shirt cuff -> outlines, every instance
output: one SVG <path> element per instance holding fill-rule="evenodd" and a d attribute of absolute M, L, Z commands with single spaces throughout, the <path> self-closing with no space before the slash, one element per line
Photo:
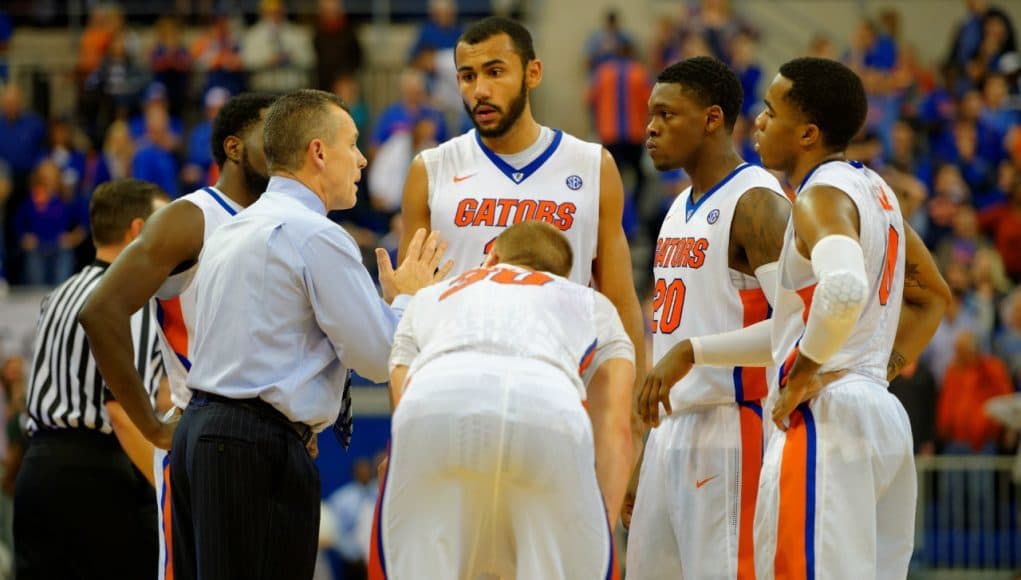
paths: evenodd
<path fill-rule="evenodd" d="M 410 301 L 414 295 L 402 294 L 395 297 L 392 302 L 390 306 L 392 310 L 398 311 L 402 313 L 407 307 Z"/>

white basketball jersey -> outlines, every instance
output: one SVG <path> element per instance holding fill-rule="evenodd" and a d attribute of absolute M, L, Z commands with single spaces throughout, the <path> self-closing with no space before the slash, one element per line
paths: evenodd
<path fill-rule="evenodd" d="M 596 255 L 599 215 L 601 146 L 583 141 L 560 131 L 555 131 L 553 141 L 545 151 L 525 167 L 514 168 L 485 146 L 475 129 L 424 152 L 422 156 L 428 176 L 428 203 L 431 214 L 431 229 L 439 232 L 449 243 L 446 257 L 454 261 L 452 277 L 480 266 L 489 250 L 492 242 L 506 227 L 525 220 L 541 220 L 555 225 L 567 236 L 575 256 L 569 280 L 588 286 L 591 276 L 591 264 Z"/>
<path fill-rule="evenodd" d="M 654 264 L 655 287 L 654 292 L 653 343 L 654 361 L 658 362 L 674 346 L 685 339 L 740 329 L 768 318 L 771 309 L 755 277 L 732 270 L 729 264 L 731 225 L 738 202 L 747 191 L 758 188 L 768 189 L 785 198 L 781 185 L 774 176 L 761 167 L 744 163 L 693 204 L 690 187 L 677 196 L 664 220 L 657 243 Z M 765 368 L 748 367 L 726 368 L 697 365 L 671 391 L 671 405 L 675 412 L 690 406 L 731 402 L 757 401 L 765 397 L 767 388 Z"/>
<path fill-rule="evenodd" d="M 864 255 L 866 275 L 870 286 L 867 303 L 850 337 L 838 352 L 821 367 L 822 372 L 847 369 L 885 382 L 888 362 L 898 327 L 904 282 L 905 254 L 905 235 L 898 201 L 892 190 L 878 174 L 859 163 L 833 160 L 818 166 L 807 176 L 799 190 L 818 185 L 834 187 L 846 193 L 857 207 L 860 219 L 860 241 Z M 793 363 L 808 319 L 813 293 L 817 282 L 810 261 L 802 256 L 796 246 L 793 227 L 789 223 L 779 265 L 779 285 L 774 316 L 773 339 L 774 359 L 781 367 L 777 377 L 780 382 Z"/>
<path fill-rule="evenodd" d="M 581 398 L 586 398 L 581 375 L 592 361 L 597 345 L 609 343 L 612 337 L 628 341 L 618 318 L 615 325 L 621 337 L 600 336 L 596 321 L 598 308 L 604 315 L 617 316 L 607 298 L 589 288 L 546 272 L 536 272 L 509 265 L 499 265 L 494 268 L 469 270 L 458 277 L 423 289 L 415 296 L 411 333 L 420 350 L 409 370 L 409 377 L 428 363 L 447 354 L 467 352 L 517 357 L 546 363 L 563 372 L 564 378 L 576 386 Z"/>
<path fill-rule="evenodd" d="M 158 305 L 159 335 L 173 403 L 182 410 L 188 403 L 192 394 L 186 385 L 187 374 L 191 366 L 192 353 L 188 350 L 192 342 L 196 300 L 196 289 L 192 282 L 198 267 L 197 261 L 186 270 L 171 275 L 158 290 L 156 294 Z M 215 230 L 243 208 L 221 192 L 211 187 L 204 187 L 180 198 L 173 203 L 192 203 L 202 211 L 204 219 L 204 243 Z"/>

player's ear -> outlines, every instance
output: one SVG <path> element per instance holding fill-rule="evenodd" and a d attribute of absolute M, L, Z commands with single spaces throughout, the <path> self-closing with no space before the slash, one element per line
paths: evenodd
<path fill-rule="evenodd" d="M 809 147 L 817 143 L 822 141 L 822 135 L 817 125 L 809 123 L 801 126 L 800 142 L 801 146 L 805 148 Z"/>
<path fill-rule="evenodd" d="M 232 135 L 226 137 L 223 143 L 223 147 L 227 158 L 235 163 L 240 163 L 243 156 L 243 151 L 244 147 L 242 139 Z"/>
<path fill-rule="evenodd" d="M 482 266 L 484 268 L 489 268 L 494 266 L 499 263 L 499 259 L 496 253 L 495 247 L 487 254 Z"/>
<path fill-rule="evenodd" d="M 531 90 L 537 87 L 540 83 L 542 79 L 542 62 L 538 59 L 533 59 L 525 65 L 525 79 L 526 87 Z"/>
<path fill-rule="evenodd" d="M 724 125 L 725 121 L 723 111 L 719 105 L 711 105 L 706 111 L 706 124 L 705 129 L 707 134 L 714 132 Z"/>

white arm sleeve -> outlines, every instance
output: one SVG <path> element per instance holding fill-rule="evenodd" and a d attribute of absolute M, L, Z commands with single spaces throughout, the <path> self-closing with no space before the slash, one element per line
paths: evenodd
<path fill-rule="evenodd" d="M 597 347 L 592 361 L 582 375 L 583 383 L 587 386 L 601 364 L 606 361 L 619 358 L 628 360 L 634 364 L 634 346 L 624 329 L 616 309 L 610 301 L 603 295 L 597 292 L 595 302 L 595 316 L 597 335 Z"/>
<path fill-rule="evenodd" d="M 778 278 L 778 262 L 772 262 L 761 266 L 754 271 L 755 276 L 759 282 L 761 288 L 770 306 L 775 306 L 775 299 L 777 290 Z"/>
<path fill-rule="evenodd" d="M 866 303 L 869 286 L 866 275 L 863 251 L 859 242 L 847 236 L 839 235 L 829 235 L 818 241 L 812 250 L 811 259 L 814 273 L 819 281 L 815 289 L 804 336 L 800 344 L 800 352 L 816 363 L 822 364 L 832 357 L 848 339 Z"/>
<path fill-rule="evenodd" d="M 410 366 L 414 359 L 419 353 L 419 347 L 415 340 L 413 331 L 414 325 L 416 297 L 412 297 L 406 307 L 395 332 L 389 363 L 389 371 L 392 372 L 398 365 Z"/>
<path fill-rule="evenodd" d="M 725 367 L 742 366 L 768 366 L 773 364 L 772 351 L 772 320 L 768 319 L 738 330 L 700 337 L 691 338 L 695 364 L 700 365 Z"/>

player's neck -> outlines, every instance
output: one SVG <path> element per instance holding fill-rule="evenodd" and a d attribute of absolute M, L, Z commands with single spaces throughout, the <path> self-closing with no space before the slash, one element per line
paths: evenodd
<path fill-rule="evenodd" d="M 220 191 L 229 198 L 243 207 L 247 207 L 256 201 L 262 192 L 250 192 L 241 174 L 225 169 L 221 174 L 217 182 L 214 187 Z"/>
<path fill-rule="evenodd" d="M 541 126 L 534 120 L 527 109 L 514 125 L 503 135 L 499 137 L 482 137 L 482 142 L 495 153 L 503 155 L 512 155 L 525 150 L 534 144 L 541 134 Z"/>
<path fill-rule="evenodd" d="M 708 191 L 714 188 L 738 167 L 744 163 L 742 159 L 729 143 L 725 146 L 708 148 L 701 156 L 693 168 L 686 170 L 690 178 L 692 187 L 691 196 L 692 201 L 696 202 Z"/>
<path fill-rule="evenodd" d="M 115 244 L 113 245 L 108 245 L 96 246 L 95 258 L 100 261 L 112 264 L 127 245 L 122 244 Z"/>
<path fill-rule="evenodd" d="M 797 189 L 800 188 L 803 182 L 814 169 L 823 163 L 830 161 L 847 159 L 843 151 L 836 152 L 824 150 L 810 152 L 804 155 L 797 160 L 792 171 L 788 172 L 788 178 L 790 185 Z"/>

